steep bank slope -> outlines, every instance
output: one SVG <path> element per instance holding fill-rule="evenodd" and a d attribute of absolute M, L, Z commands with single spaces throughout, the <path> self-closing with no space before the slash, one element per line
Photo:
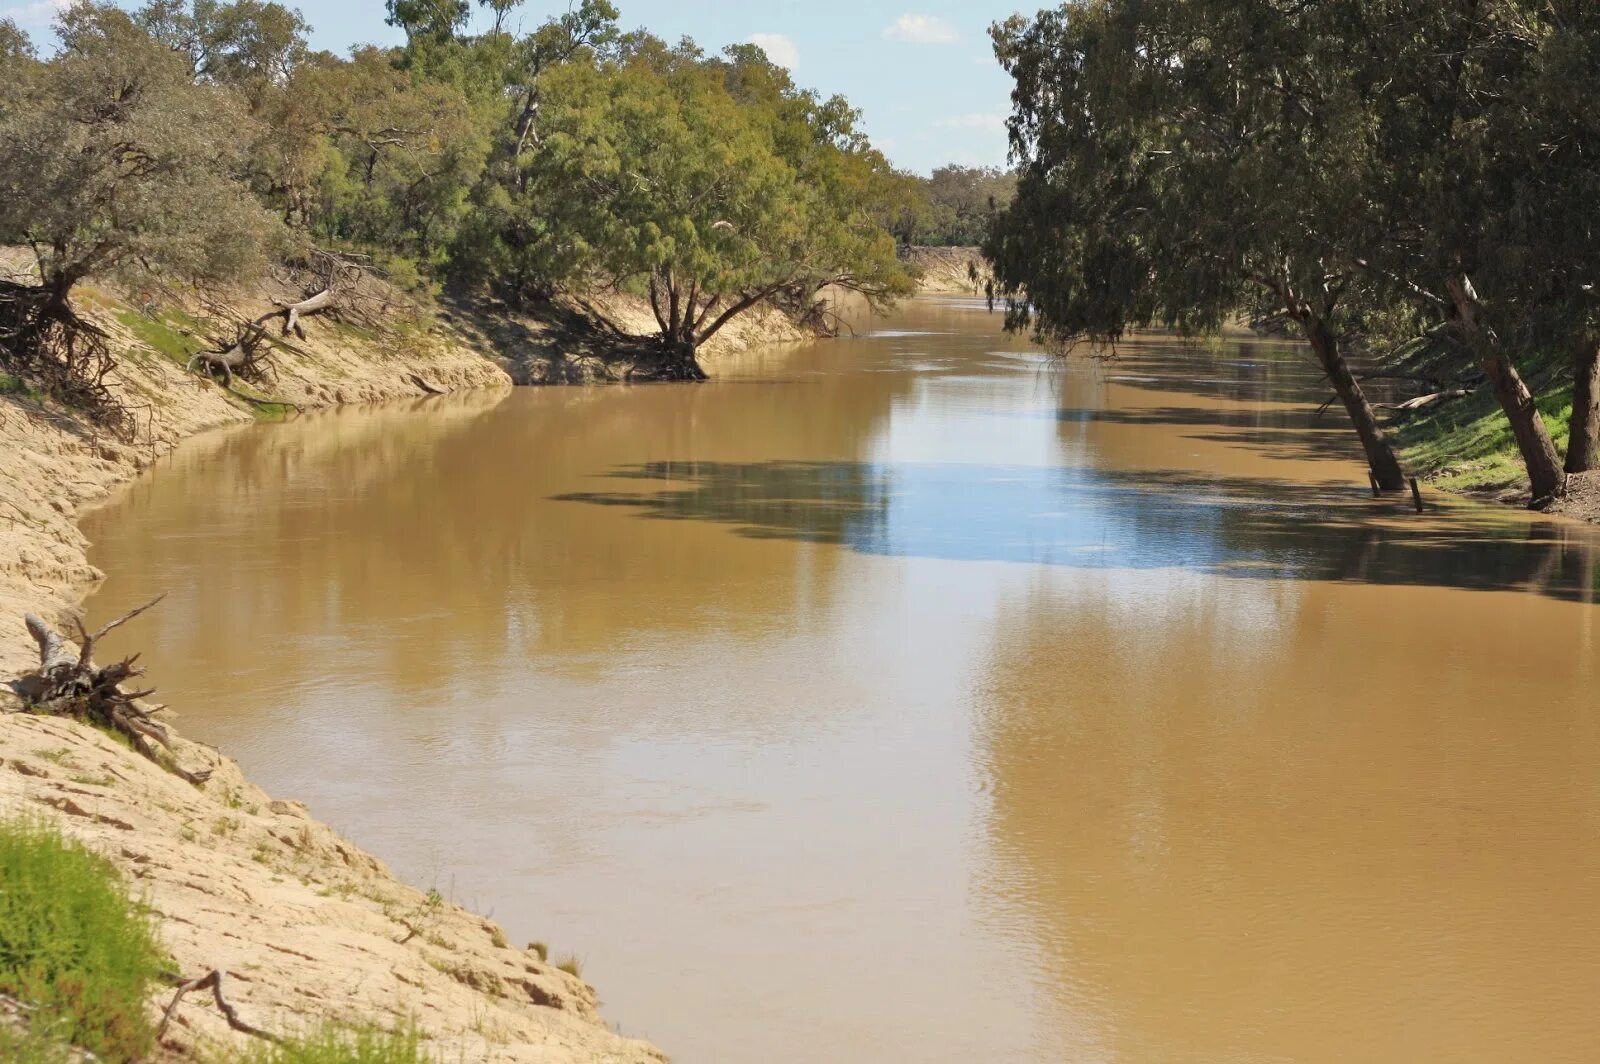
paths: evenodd
<path fill-rule="evenodd" d="M 902 253 L 904 260 L 921 270 L 920 289 L 924 294 L 981 294 L 990 275 L 988 265 L 977 247 L 918 247 L 905 248 Z"/>
<path fill-rule="evenodd" d="M 529 950 L 515 948 L 494 925 L 436 896 L 401 883 L 376 859 L 343 840 L 296 803 L 271 800 L 214 750 L 179 739 L 176 756 L 186 767 L 215 769 L 205 788 L 190 787 L 95 730 L 71 722 L 16 714 L 16 699 L 0 690 L 0 811 L 47 815 L 109 857 L 158 913 L 161 933 L 179 967 L 189 976 L 224 967 L 232 974 L 230 1000 L 249 1024 L 290 1033 L 327 1019 L 387 1025 L 415 1020 L 440 1058 L 447 1061 L 655 1061 L 663 1058 L 652 1046 L 615 1036 L 600 1022 L 594 991 Z M 87 292 L 81 306 L 112 335 L 124 362 L 113 386 L 137 416 L 137 439 L 122 442 L 59 410 L 45 408 L 10 381 L 0 405 L 0 672 L 10 677 L 36 662 L 36 651 L 20 623 L 26 610 L 59 619 L 100 577 L 88 564 L 76 512 L 132 478 L 183 439 L 206 428 L 253 420 L 251 406 L 184 371 L 197 318 L 220 312 L 215 299 L 140 311 L 113 292 Z M 306 337 L 275 353 L 276 380 L 257 384 L 261 392 L 304 407 L 416 397 L 440 390 L 509 387 L 508 374 L 446 322 L 408 306 L 389 306 L 379 324 L 310 319 Z M 217 1045 L 238 1041 L 207 997 L 195 993 L 182 1004 L 162 1053 L 173 1059 L 204 1059 Z M 297 292 L 267 283 L 255 291 L 228 295 L 227 314 L 251 318 Z"/>

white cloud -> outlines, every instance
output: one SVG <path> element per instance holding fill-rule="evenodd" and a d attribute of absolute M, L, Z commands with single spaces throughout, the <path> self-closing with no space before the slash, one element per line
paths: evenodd
<path fill-rule="evenodd" d="M 944 19 L 934 16 L 907 13 L 901 16 L 892 24 L 884 29 L 883 34 L 888 39 L 918 44 L 953 44 L 959 40 L 959 35 L 953 26 Z"/>
<path fill-rule="evenodd" d="M 49 30 L 52 26 L 57 15 L 71 6 L 74 0 L 34 0 L 34 2 L 0 8 L 0 18 L 8 18 L 14 21 L 20 28 L 33 34 Z"/>
<path fill-rule="evenodd" d="M 1004 126 L 1007 116 L 997 112 L 972 112 L 948 116 L 940 119 L 935 124 L 942 128 L 955 129 L 997 129 Z"/>
<path fill-rule="evenodd" d="M 748 42 L 761 48 L 774 64 L 794 70 L 799 62 L 799 51 L 794 41 L 783 34 L 755 33 L 748 38 Z"/>

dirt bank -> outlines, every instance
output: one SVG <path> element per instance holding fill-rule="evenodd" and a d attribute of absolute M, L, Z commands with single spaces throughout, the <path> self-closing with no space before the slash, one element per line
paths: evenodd
<path fill-rule="evenodd" d="M 921 271 L 920 290 L 925 294 L 982 294 L 990 275 L 988 266 L 977 247 L 911 247 L 903 250 L 903 258 Z"/>
<path fill-rule="evenodd" d="M 380 861 L 344 840 L 297 803 L 274 800 L 247 781 L 236 764 L 209 748 L 179 739 L 177 756 L 185 766 L 216 771 L 205 788 L 191 787 L 88 726 L 16 713 L 17 699 L 0 690 L 0 809 L 46 815 L 111 858 L 159 915 L 162 934 L 181 970 L 196 975 L 220 966 L 232 974 L 230 999 L 248 1023 L 290 1033 L 326 1019 L 385 1024 L 416 1020 L 441 1059 L 451 1061 L 657 1061 L 656 1048 L 612 1034 L 599 1019 L 595 991 L 480 917 L 395 879 Z M 79 300 L 124 356 L 113 387 L 137 416 L 137 439 L 125 442 L 33 399 L 13 381 L 0 403 L 0 673 L 12 677 L 37 660 L 20 619 L 29 610 L 59 621 L 101 577 L 87 562 L 76 514 L 134 477 L 185 438 L 214 426 L 251 421 L 260 411 L 184 371 L 192 343 L 185 335 L 220 312 L 217 298 L 180 300 L 137 309 L 120 293 L 94 290 Z M 255 385 L 262 393 L 306 408 L 420 396 L 456 389 L 510 387 L 503 351 L 486 353 L 451 317 L 397 303 L 376 323 L 314 319 L 274 357 L 277 378 Z M 238 1039 L 204 995 L 186 998 L 162 1052 L 170 1059 L 203 1059 L 209 1048 Z M 297 292 L 275 282 L 225 299 L 227 313 L 251 317 Z M 583 946 L 560 941 L 559 926 L 547 931 L 556 948 Z"/>

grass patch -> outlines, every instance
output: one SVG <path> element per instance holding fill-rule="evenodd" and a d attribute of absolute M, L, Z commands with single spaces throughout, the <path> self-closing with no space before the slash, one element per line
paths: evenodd
<path fill-rule="evenodd" d="M 575 953 L 570 953 L 556 964 L 557 968 L 577 978 L 582 978 L 583 966 L 581 958 Z"/>
<path fill-rule="evenodd" d="M 177 363 L 186 364 L 193 355 L 206 347 L 205 341 L 190 333 L 199 331 L 199 322 L 178 311 L 169 311 L 160 318 L 153 318 L 131 309 L 116 312 L 116 319 L 131 332 L 137 341 L 149 349 Z"/>
<path fill-rule="evenodd" d="M 328 1025 L 309 1034 L 278 1045 L 257 1045 L 231 1060 L 237 1064 L 435 1064 L 435 1057 L 424 1049 L 420 1033 L 411 1027 L 392 1032 L 373 1027 L 351 1028 Z"/>
<path fill-rule="evenodd" d="M 528 950 L 534 952 L 538 957 L 541 962 L 548 962 L 549 954 L 549 948 L 546 943 L 537 941 L 529 943 Z"/>
<path fill-rule="evenodd" d="M 0 395 L 23 398 L 36 402 L 42 402 L 45 397 L 42 392 L 17 375 L 4 371 L 0 371 Z"/>
<path fill-rule="evenodd" d="M 111 1061 L 143 1058 L 153 1046 L 153 1028 L 144 1006 L 147 991 L 167 963 L 145 908 L 128 897 L 118 874 L 107 861 L 46 825 L 20 818 L 0 823 L 0 990 L 38 1007 L 30 1048 L 20 1039 L 15 1058 L 29 1060 L 22 1052 L 46 1053 L 49 1038 L 82 1046 Z"/>
<path fill-rule="evenodd" d="M 1447 404 L 1402 423 L 1395 432 L 1405 464 L 1412 470 L 1447 490 L 1492 490 L 1526 484 L 1526 473 L 1509 422 L 1486 384 L 1472 396 Z M 1565 455 L 1571 411 L 1571 386 L 1551 388 L 1538 397 L 1537 404 L 1560 454 Z"/>

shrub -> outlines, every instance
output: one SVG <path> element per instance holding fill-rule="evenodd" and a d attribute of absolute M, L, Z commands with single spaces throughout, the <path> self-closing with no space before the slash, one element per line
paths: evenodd
<path fill-rule="evenodd" d="M 153 1027 L 145 1009 L 146 995 L 166 962 L 146 909 L 128 896 L 113 866 L 78 842 L 66 840 L 53 828 L 34 821 L 16 819 L 0 822 L 0 990 L 38 1008 L 34 1027 L 114 1061 L 144 1056 L 153 1046 Z"/>

